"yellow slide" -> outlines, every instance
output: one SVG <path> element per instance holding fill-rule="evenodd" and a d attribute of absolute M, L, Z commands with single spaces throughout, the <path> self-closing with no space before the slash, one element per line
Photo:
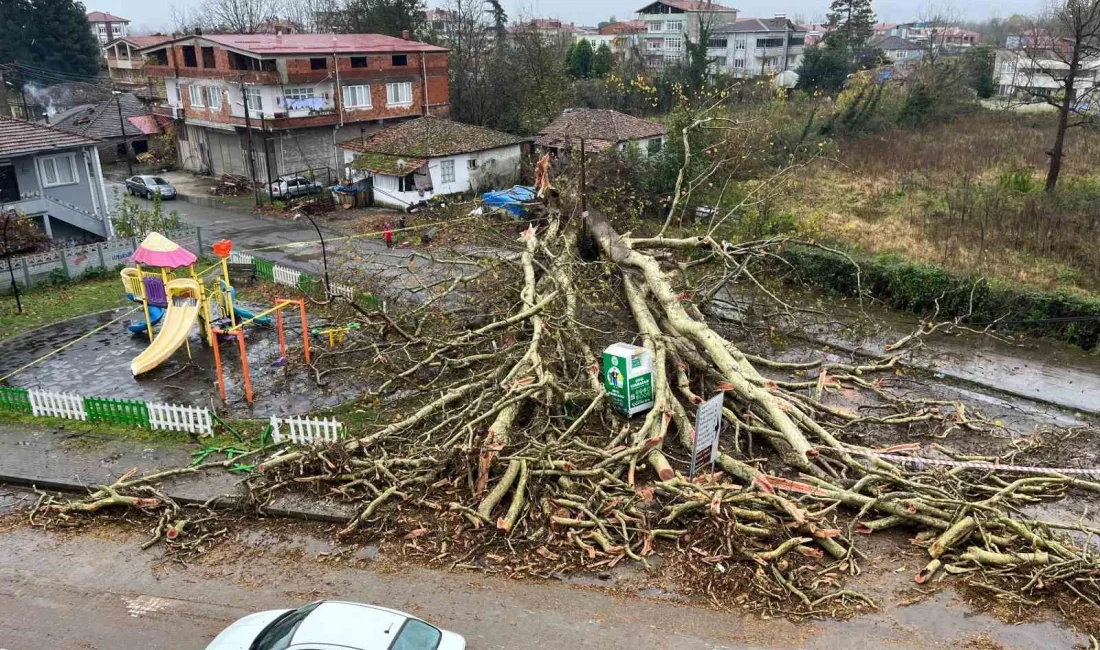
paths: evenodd
<path fill-rule="evenodd" d="M 132 374 L 136 376 L 152 370 L 167 360 L 183 345 L 195 324 L 199 314 L 199 301 L 200 291 L 198 283 L 192 279 L 176 279 L 168 282 L 165 293 L 168 297 L 168 305 L 161 329 L 151 344 L 137 357 L 131 361 Z"/>

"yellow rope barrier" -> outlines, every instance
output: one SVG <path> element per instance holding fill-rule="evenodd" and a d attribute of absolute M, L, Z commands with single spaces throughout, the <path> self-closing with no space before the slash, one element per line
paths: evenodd
<path fill-rule="evenodd" d="M 135 307 L 109 322 L 56 349 L 4 376 L 0 378 L 0 382 L 4 381 L 17 374 L 51 357 L 73 345 L 87 338 L 103 329 L 116 323 L 141 308 Z"/>

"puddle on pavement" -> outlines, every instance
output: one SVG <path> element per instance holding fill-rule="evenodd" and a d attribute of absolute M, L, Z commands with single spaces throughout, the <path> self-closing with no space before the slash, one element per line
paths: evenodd
<path fill-rule="evenodd" d="M 126 328 L 129 317 L 82 340 L 9 379 L 8 385 L 104 398 L 143 400 L 165 403 L 218 407 L 221 403 L 212 351 L 200 339 L 197 326 L 192 332 L 189 341 L 192 358 L 189 364 L 186 350 L 182 349 L 160 367 L 138 378 L 131 376 L 130 361 L 148 346 L 147 337 L 130 333 Z M 225 408 L 232 417 L 267 417 L 273 415 L 303 415 L 319 409 L 333 407 L 355 398 L 361 389 L 352 382 L 333 382 L 323 389 L 317 387 L 312 372 L 302 359 L 300 322 L 295 314 L 287 313 L 286 340 L 290 348 L 286 364 L 276 363 L 281 356 L 275 328 L 253 327 L 246 330 L 246 346 L 255 402 L 250 405 L 245 401 L 239 350 L 232 341 L 222 342 L 220 348 L 229 401 Z M 124 313 L 129 308 L 77 318 L 0 343 L 0 374 L 12 371 L 80 337 Z M 310 327 L 323 324 L 319 319 L 310 321 Z M 137 311 L 130 317 L 141 318 Z M 264 306 L 252 306 L 257 312 Z"/>

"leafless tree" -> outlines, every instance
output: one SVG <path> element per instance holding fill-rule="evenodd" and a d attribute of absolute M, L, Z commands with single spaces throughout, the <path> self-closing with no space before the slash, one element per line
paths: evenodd
<path fill-rule="evenodd" d="M 221 28 L 234 33 L 254 33 L 265 22 L 277 17 L 281 8 L 281 0 L 207 0 L 202 7 L 202 13 L 212 22 Z"/>
<path fill-rule="evenodd" d="M 920 42 L 924 47 L 923 58 L 926 62 L 934 65 L 946 49 L 950 32 L 953 28 L 957 27 L 960 21 L 960 15 L 956 7 L 949 2 L 938 0 L 933 0 L 923 5 L 918 12 L 918 21 L 923 24 L 927 32 L 927 39 Z"/>
<path fill-rule="evenodd" d="M 1031 100 L 1045 102 L 1058 110 L 1056 136 L 1047 154 L 1050 158 L 1045 190 L 1049 192 L 1056 189 L 1063 163 L 1066 134 L 1069 129 L 1097 124 L 1097 108 L 1096 75 L 1100 65 L 1100 0 L 1065 0 L 1052 6 L 1032 20 L 1030 25 L 1017 39 L 1014 55 L 1012 85 Z"/>
<path fill-rule="evenodd" d="M 451 0 L 446 7 L 452 14 L 454 22 L 448 41 L 450 49 L 450 90 L 453 109 L 457 119 L 477 124 L 485 124 L 490 91 L 486 82 L 487 61 L 493 46 L 493 31 L 481 0 Z"/>
<path fill-rule="evenodd" d="M 340 8 L 339 0 L 283 0 L 281 16 L 293 23 L 303 32 L 310 33 L 327 31 L 329 20 Z"/>

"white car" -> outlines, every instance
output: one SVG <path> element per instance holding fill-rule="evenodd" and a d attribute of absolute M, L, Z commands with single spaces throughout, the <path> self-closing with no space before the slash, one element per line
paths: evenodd
<path fill-rule="evenodd" d="M 283 177 L 271 183 L 269 190 L 270 196 L 274 198 L 290 198 L 320 193 L 325 187 L 319 182 L 299 176 L 292 177 Z"/>
<path fill-rule="evenodd" d="M 235 622 L 223 631 L 208 645 L 206 650 L 464 650 L 466 646 L 464 638 L 456 633 L 441 630 L 417 618 L 395 610 L 356 603 L 333 601 L 319 601 L 294 610 L 272 610 L 249 615 Z"/>

